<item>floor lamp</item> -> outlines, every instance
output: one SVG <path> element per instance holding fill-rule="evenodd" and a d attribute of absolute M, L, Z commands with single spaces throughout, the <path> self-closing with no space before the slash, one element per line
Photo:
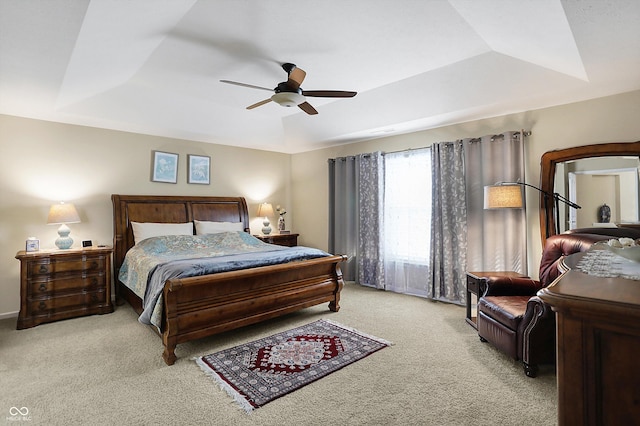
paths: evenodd
<path fill-rule="evenodd" d="M 560 234 L 559 202 L 562 202 L 570 207 L 577 209 L 582 207 L 557 193 L 548 193 L 537 187 L 526 183 L 518 182 L 499 182 L 493 185 L 484 186 L 484 209 L 515 208 L 523 208 L 524 204 L 523 191 L 523 187 L 530 187 L 535 189 L 543 194 L 544 206 L 546 211 L 548 199 L 553 199 L 554 203 L 553 207 L 555 216 L 555 233 Z M 547 238 L 549 237 L 547 229 Z"/>

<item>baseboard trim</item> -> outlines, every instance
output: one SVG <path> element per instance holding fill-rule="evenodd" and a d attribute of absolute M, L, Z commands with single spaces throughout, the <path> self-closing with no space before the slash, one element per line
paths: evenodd
<path fill-rule="evenodd" d="M 0 320 L 13 318 L 17 318 L 19 313 L 19 311 L 16 311 L 14 312 L 0 313 Z"/>

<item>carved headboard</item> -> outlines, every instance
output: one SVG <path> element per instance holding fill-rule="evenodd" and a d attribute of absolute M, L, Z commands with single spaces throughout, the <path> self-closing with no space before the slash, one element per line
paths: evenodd
<path fill-rule="evenodd" d="M 178 223 L 190 222 L 194 220 L 224 222 L 242 222 L 244 230 L 249 233 L 249 218 L 247 205 L 244 197 L 219 197 L 183 196 L 124 195 L 112 194 L 111 198 L 113 206 L 114 234 L 114 265 L 116 277 L 123 262 L 127 251 L 134 245 L 134 239 L 131 222 Z"/>

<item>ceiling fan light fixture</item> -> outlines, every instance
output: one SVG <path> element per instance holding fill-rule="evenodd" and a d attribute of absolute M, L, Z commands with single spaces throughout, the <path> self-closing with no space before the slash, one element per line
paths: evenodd
<path fill-rule="evenodd" d="M 277 103 L 282 106 L 289 107 L 293 107 L 297 106 L 306 101 L 305 97 L 299 93 L 293 92 L 281 92 L 274 94 L 271 98 L 271 100 Z"/>

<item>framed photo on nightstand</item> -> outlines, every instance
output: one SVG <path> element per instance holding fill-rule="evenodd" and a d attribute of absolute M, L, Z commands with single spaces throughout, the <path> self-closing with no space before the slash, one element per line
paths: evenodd
<path fill-rule="evenodd" d="M 25 248 L 27 252 L 32 252 L 39 251 L 39 240 L 35 238 L 28 238 L 26 241 L 26 248 Z"/>

